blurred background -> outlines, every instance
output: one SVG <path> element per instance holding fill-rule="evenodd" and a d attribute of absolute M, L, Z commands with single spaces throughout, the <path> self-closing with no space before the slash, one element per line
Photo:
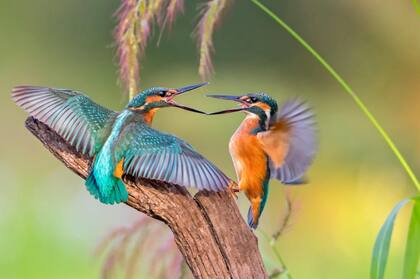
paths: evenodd
<path fill-rule="evenodd" d="M 58 162 L 24 127 L 25 113 L 10 101 L 10 92 L 13 86 L 23 84 L 41 85 L 81 90 L 103 105 L 119 111 L 127 100 L 117 82 L 118 77 L 112 31 L 117 21 L 113 15 L 120 1 L 79 0 L 67 1 L 2 0 L 0 6 L 0 124 L 2 128 L 0 150 L 0 278 L 98 278 L 101 262 L 92 253 L 101 239 L 117 226 L 129 225 L 139 219 L 139 213 L 124 205 L 104 206 L 92 198 L 84 188 L 83 181 Z M 275 96 L 279 102 L 296 95 L 308 101 L 316 111 L 320 134 L 320 151 L 308 174 L 309 184 L 291 189 L 290 194 L 296 206 L 291 223 L 276 245 L 294 278 L 368 278 L 371 252 L 377 231 L 394 205 L 403 198 L 414 194 L 415 190 L 396 159 L 377 132 L 346 94 L 316 61 L 278 26 L 249 1 L 234 1 L 215 35 L 215 74 L 210 80 L 211 84 L 198 92 L 182 97 L 181 102 L 209 111 L 229 107 L 229 103 L 205 98 L 204 93 L 235 93 L 263 91 Z M 391 135 L 416 172 L 420 169 L 420 31 L 420 18 L 409 1 L 374 0 L 334 1 L 264 1 L 323 55 L 353 87 Z M 159 30 L 155 30 L 142 64 L 142 88 L 157 86 L 177 87 L 198 82 L 200 78 L 197 73 L 198 58 L 193 33 L 197 18 L 197 1 L 187 1 L 184 15 L 178 18 L 172 32 L 165 32 L 158 47 Z M 243 117 L 239 114 L 208 117 L 168 108 L 158 114 L 154 127 L 181 136 L 233 178 L 234 171 L 228 151 L 228 140 Z M 387 273 L 388 278 L 400 278 L 409 211 L 406 207 L 396 221 Z M 270 235 L 279 226 L 284 208 L 284 187 L 272 180 L 268 204 L 259 229 Z M 269 268 L 274 267 L 271 252 L 261 237 L 260 244 Z M 244 214 L 249 203 L 242 194 L 238 202 Z M 143 274 L 140 278 L 152 278 Z"/>

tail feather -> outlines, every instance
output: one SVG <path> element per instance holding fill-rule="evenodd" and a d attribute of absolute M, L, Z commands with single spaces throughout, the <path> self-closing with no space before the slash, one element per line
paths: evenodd
<path fill-rule="evenodd" d="M 128 199 L 128 193 L 124 184 L 120 179 L 115 179 L 115 183 L 112 187 L 112 189 L 108 195 L 104 196 L 103 194 L 100 199 L 101 202 L 107 204 L 115 204 L 123 202 L 126 202 Z"/>
<path fill-rule="evenodd" d="M 260 213 L 259 215 L 257 219 L 258 220 L 254 220 L 252 207 L 253 206 L 249 207 L 248 214 L 248 219 L 247 217 L 248 224 L 251 229 L 256 229 L 258 226 L 259 219 Z"/>
<path fill-rule="evenodd" d="M 96 181 L 95 177 L 93 174 L 93 172 L 90 172 L 85 182 L 85 186 L 86 186 L 88 191 L 91 195 L 95 197 L 95 199 L 100 199 L 100 195 L 99 188 Z"/>
<path fill-rule="evenodd" d="M 251 199 L 251 206 L 248 211 L 248 219 L 247 217 L 249 227 L 255 230 L 258 226 L 260 217 L 264 209 L 268 196 L 269 185 L 269 181 L 268 178 L 265 182 L 264 180 L 263 189 L 263 194 L 260 200 L 255 201 L 254 203 Z M 253 209 L 253 207 L 255 207 L 257 214 L 256 218 L 254 218 Z"/>
<path fill-rule="evenodd" d="M 124 184 L 120 179 L 115 179 L 110 191 L 105 195 L 101 192 L 94 175 L 92 171 L 87 178 L 85 184 L 89 193 L 97 199 L 99 199 L 102 203 L 107 204 L 114 204 L 128 201 L 128 193 Z"/>
<path fill-rule="evenodd" d="M 128 193 L 126 187 L 123 182 L 122 182 L 120 178 L 117 183 L 119 191 L 120 197 L 122 202 L 126 202 L 128 199 Z"/>

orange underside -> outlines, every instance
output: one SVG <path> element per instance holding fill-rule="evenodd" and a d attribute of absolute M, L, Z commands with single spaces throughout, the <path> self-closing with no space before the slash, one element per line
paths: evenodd
<path fill-rule="evenodd" d="M 259 215 L 259 207 L 264 194 L 263 189 L 263 184 L 267 174 L 267 157 L 256 135 L 251 134 L 251 131 L 259 125 L 259 120 L 256 118 L 247 118 L 242 123 L 235 134 L 232 137 L 230 143 L 230 151 L 238 178 L 239 189 L 245 192 L 246 196 L 250 200 L 254 219 L 257 222 Z"/>
<path fill-rule="evenodd" d="M 235 158 L 238 169 L 239 183 L 239 188 L 244 191 L 251 204 L 254 221 L 257 222 L 259 215 L 259 208 L 264 194 L 263 189 L 263 183 L 266 177 L 267 169 L 266 156 L 260 146 L 256 136 L 244 136 L 240 138 L 240 143 L 236 145 L 236 154 Z"/>
<path fill-rule="evenodd" d="M 239 181 L 239 188 L 244 191 L 250 200 L 253 199 L 261 198 L 263 194 L 263 183 L 266 177 L 267 171 L 267 159 L 258 139 L 255 135 L 250 134 L 250 131 L 258 125 L 258 120 L 248 119 L 243 122 L 238 130 L 232 138 L 230 144 L 230 150 Z"/>
<path fill-rule="evenodd" d="M 267 171 L 266 155 L 261 148 L 255 136 L 250 137 L 242 138 L 242 143 L 237 146 L 237 150 L 235 158 L 240 166 L 240 170 L 239 175 L 240 175 L 240 179 L 239 183 L 240 189 L 245 191 L 248 197 L 257 197 L 261 196 L 263 188 L 263 183 L 265 179 Z"/>
<path fill-rule="evenodd" d="M 123 169 L 123 165 L 124 159 L 121 159 L 116 166 L 114 170 L 114 176 L 120 179 L 121 179 L 124 173 Z"/>

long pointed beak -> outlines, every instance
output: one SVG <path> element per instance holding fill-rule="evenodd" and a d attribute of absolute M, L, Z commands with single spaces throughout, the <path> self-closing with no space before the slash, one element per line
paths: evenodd
<path fill-rule="evenodd" d="M 192 90 L 202 87 L 209 84 L 208 82 L 205 82 L 203 83 L 192 85 L 187 86 L 176 89 L 177 93 L 176 96 Z"/>
<path fill-rule="evenodd" d="M 208 84 L 208 82 L 204 82 L 199 84 L 191 85 L 175 89 L 176 93 L 171 96 L 170 100 L 168 100 L 167 104 L 173 107 L 181 108 L 182 109 L 193 112 L 204 114 L 206 114 L 205 112 L 186 106 L 177 103 L 172 99 L 175 97 L 192 90 L 199 88 Z"/>
<path fill-rule="evenodd" d="M 208 97 L 220 99 L 228 100 L 237 102 L 242 104 L 246 104 L 240 98 L 241 96 L 220 95 L 207 95 Z M 219 111 L 208 113 L 208 115 L 214 115 L 230 113 L 235 112 L 242 111 L 247 109 L 247 107 L 238 107 L 236 108 L 235 108 Z"/>
<path fill-rule="evenodd" d="M 220 99 L 229 100 L 238 102 L 242 103 L 241 99 L 240 101 L 240 96 L 223 95 L 205 95 L 208 97 Z"/>
<path fill-rule="evenodd" d="M 179 108 L 189 111 L 198 113 L 202 114 L 206 114 L 207 113 L 190 107 L 179 104 L 173 101 L 170 102 L 168 102 L 168 106 L 169 104 L 170 106 Z"/>

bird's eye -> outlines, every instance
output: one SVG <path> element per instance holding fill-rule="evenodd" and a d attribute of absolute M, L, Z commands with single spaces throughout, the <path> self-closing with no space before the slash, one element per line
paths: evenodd
<path fill-rule="evenodd" d="M 255 103 L 259 100 L 255 97 L 250 97 L 249 100 L 250 103 Z"/>
<path fill-rule="evenodd" d="M 160 97 L 165 97 L 167 93 L 166 91 L 160 91 L 159 94 Z"/>

